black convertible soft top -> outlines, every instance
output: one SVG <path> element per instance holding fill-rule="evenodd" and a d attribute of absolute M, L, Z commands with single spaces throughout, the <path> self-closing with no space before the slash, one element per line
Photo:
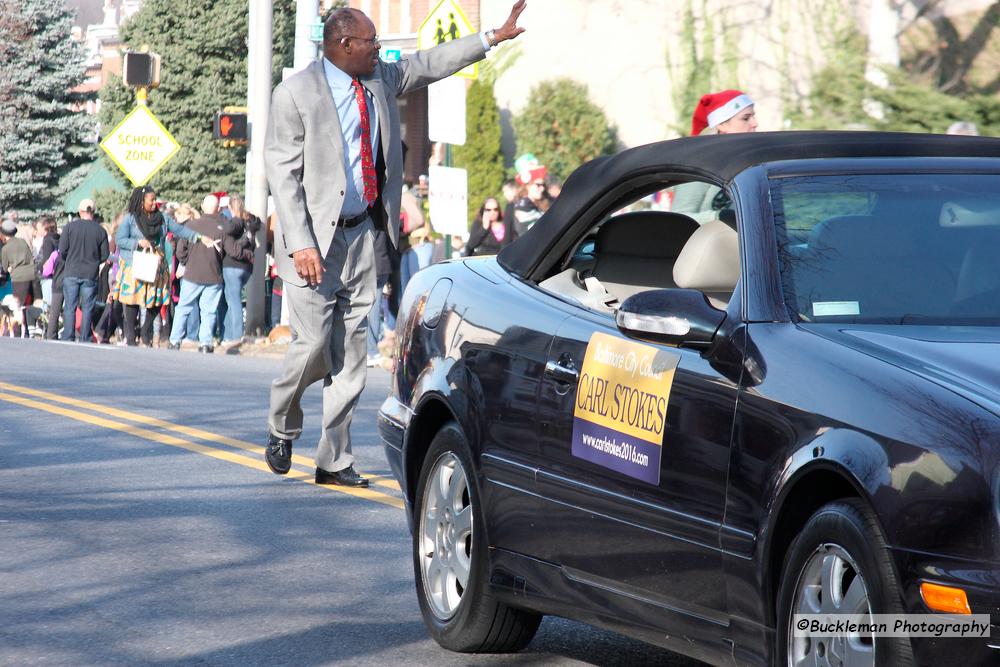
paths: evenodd
<path fill-rule="evenodd" d="M 786 131 L 690 137 L 644 145 L 590 161 L 574 171 L 564 185 L 561 195 L 541 219 L 524 235 L 501 251 L 497 261 L 507 270 L 523 278 L 538 264 L 556 241 L 609 183 L 632 174 L 650 173 L 667 167 L 703 175 L 707 179 L 726 184 L 747 168 L 768 162 L 802 159 L 866 157 L 1000 157 L 1000 139 L 977 137 L 906 133 L 857 132 L 810 132 Z"/>

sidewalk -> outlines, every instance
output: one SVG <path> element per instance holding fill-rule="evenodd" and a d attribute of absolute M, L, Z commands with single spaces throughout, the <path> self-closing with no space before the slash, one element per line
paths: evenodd
<path fill-rule="evenodd" d="M 245 338 L 243 342 L 229 345 L 221 344 L 215 347 L 214 354 L 235 355 L 253 357 L 259 357 L 263 356 L 280 358 L 284 356 L 291 339 L 291 334 L 287 327 L 276 327 L 268 336 L 259 338 Z M 378 366 L 387 371 L 391 371 L 393 366 L 392 351 L 395 340 L 393 336 L 390 340 L 380 342 L 379 347 L 383 357 Z M 197 352 L 199 346 L 197 342 L 185 339 L 181 344 L 180 352 Z M 161 347 L 165 348 L 165 342 Z"/>

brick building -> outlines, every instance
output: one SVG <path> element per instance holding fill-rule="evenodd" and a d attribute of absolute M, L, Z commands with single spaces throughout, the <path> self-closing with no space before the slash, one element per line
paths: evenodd
<path fill-rule="evenodd" d="M 84 46 L 87 56 L 86 81 L 75 91 L 96 93 L 105 85 L 111 75 L 120 76 L 122 63 L 121 50 L 123 46 L 119 36 L 120 24 L 140 10 L 142 0 L 105 0 L 102 7 L 99 2 L 78 2 L 69 4 L 77 11 L 77 23 L 72 30 L 72 38 Z M 83 110 L 92 115 L 96 115 L 100 108 L 100 101 L 96 99 L 88 102 Z M 100 23 L 86 23 L 86 30 L 82 26 L 88 17 L 95 17 L 100 9 Z"/>

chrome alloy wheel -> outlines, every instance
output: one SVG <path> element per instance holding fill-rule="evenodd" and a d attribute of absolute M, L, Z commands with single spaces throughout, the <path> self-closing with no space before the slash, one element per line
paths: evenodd
<path fill-rule="evenodd" d="M 426 483 L 421 506 L 419 533 L 419 559 L 425 595 L 435 616 L 440 620 L 448 620 L 456 613 L 469 580 L 472 558 L 473 536 L 473 511 L 466 472 L 454 453 L 446 452 L 435 461 Z"/>
<path fill-rule="evenodd" d="M 875 663 L 874 637 L 870 634 L 845 633 L 822 636 L 795 637 L 794 614 L 834 614 L 871 615 L 868 590 L 857 566 L 846 550 L 835 544 L 827 543 L 820 546 L 806 562 L 799 574 L 792 602 L 795 611 L 788 618 L 788 648 L 787 665 L 797 667 L 811 665 L 838 667 L 873 667 Z"/>

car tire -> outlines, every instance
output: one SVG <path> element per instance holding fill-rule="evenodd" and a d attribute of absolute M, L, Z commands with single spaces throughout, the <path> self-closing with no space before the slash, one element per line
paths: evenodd
<path fill-rule="evenodd" d="M 795 638 L 792 625 L 796 613 L 846 613 L 903 614 L 903 605 L 900 590 L 886 543 L 872 511 L 859 499 L 843 499 L 823 506 L 811 516 L 790 546 L 784 562 L 777 601 L 777 648 L 775 664 L 812 664 L 810 657 L 817 656 L 816 664 L 841 664 L 836 657 L 851 653 L 857 664 L 905 666 L 913 664 L 912 648 L 908 638 L 834 634 L 819 637 Z"/>
<path fill-rule="evenodd" d="M 488 594 L 488 547 L 479 492 L 469 451 L 464 435 L 455 423 L 448 423 L 435 435 L 423 463 L 416 491 L 414 512 L 413 561 L 417 594 L 423 618 L 430 634 L 443 647 L 454 651 L 501 653 L 519 651 L 532 640 L 542 615 L 510 607 Z"/>

